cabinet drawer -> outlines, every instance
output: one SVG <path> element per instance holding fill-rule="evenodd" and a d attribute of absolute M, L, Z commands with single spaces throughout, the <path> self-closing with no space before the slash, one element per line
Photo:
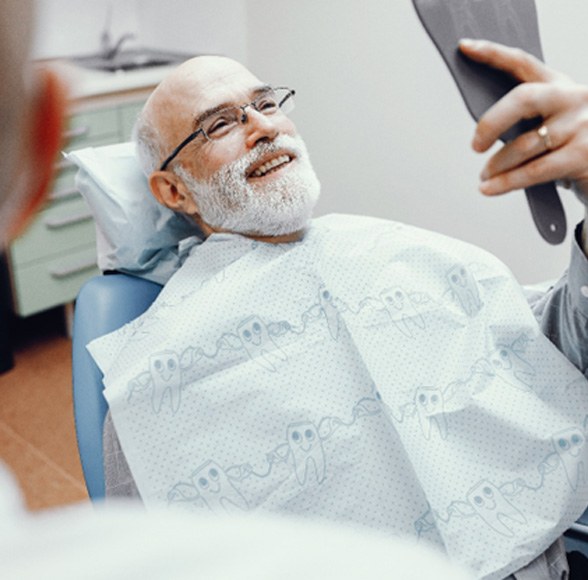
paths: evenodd
<path fill-rule="evenodd" d="M 82 284 L 91 277 L 100 273 L 96 265 L 96 249 L 92 246 L 51 260 L 22 267 L 18 267 L 13 270 L 13 281 L 16 313 L 22 316 L 27 316 L 74 300 Z"/>
<path fill-rule="evenodd" d="M 90 140 L 110 136 L 115 140 L 119 139 L 118 115 L 116 108 L 106 108 L 88 112 L 75 114 L 70 117 L 69 124 L 69 128 L 66 132 L 65 136 L 67 149 L 70 150 L 84 146 Z"/>
<path fill-rule="evenodd" d="M 79 197 L 79 192 L 75 186 L 75 178 L 78 168 L 74 163 L 62 157 L 56 164 L 55 169 L 56 171 L 51 190 L 48 196 L 48 201 L 63 200 L 72 197 Z M 118 140 L 112 137 L 100 137 L 102 138 L 86 139 L 83 144 L 78 142 L 79 147 L 98 147 L 118 142 Z"/>
<path fill-rule="evenodd" d="M 75 181 L 76 167 L 66 160 L 58 162 L 58 170 L 56 173 L 51 190 L 48 196 L 49 201 L 64 199 L 70 197 L 79 196 L 79 192 L 75 186 Z"/>
<path fill-rule="evenodd" d="M 49 208 L 41 212 L 25 233 L 11 245 L 11 258 L 14 265 L 20 265 L 35 261 L 51 255 L 68 251 L 77 247 L 84 246 L 95 242 L 95 228 L 90 209 L 84 200 L 80 196 L 54 203 Z"/>

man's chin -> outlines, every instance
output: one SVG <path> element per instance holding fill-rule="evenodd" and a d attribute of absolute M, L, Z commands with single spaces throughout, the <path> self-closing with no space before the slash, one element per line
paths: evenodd
<path fill-rule="evenodd" d="M 253 237 L 272 237 L 293 235 L 307 228 L 320 194 L 320 183 L 308 162 L 286 169 L 286 173 L 268 182 L 261 179 L 253 185 L 247 180 L 237 180 L 228 188 L 227 182 L 210 184 L 204 197 L 204 189 L 200 189 L 200 209 L 203 220 L 210 225 L 216 222 L 216 230 L 235 233 Z M 206 198 L 209 204 L 202 203 Z"/>

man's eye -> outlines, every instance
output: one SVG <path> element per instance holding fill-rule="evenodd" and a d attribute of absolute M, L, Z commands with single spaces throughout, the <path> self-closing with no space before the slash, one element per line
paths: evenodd
<path fill-rule="evenodd" d="M 266 113 L 275 111 L 278 107 L 276 100 L 268 97 L 257 102 L 256 105 L 257 110 Z"/>
<path fill-rule="evenodd" d="M 231 130 L 235 123 L 235 118 L 227 116 L 222 116 L 224 117 L 219 117 L 212 121 L 205 132 L 210 136 L 215 135 L 213 136 L 221 135 Z"/>

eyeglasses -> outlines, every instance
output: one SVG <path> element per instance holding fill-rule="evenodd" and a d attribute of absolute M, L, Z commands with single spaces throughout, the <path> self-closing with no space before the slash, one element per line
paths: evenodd
<path fill-rule="evenodd" d="M 230 134 L 241 124 L 245 124 L 248 119 L 246 108 L 251 107 L 256 111 L 266 116 L 270 116 L 279 111 L 285 115 L 293 110 L 295 90 L 284 87 L 268 87 L 263 89 L 261 94 L 251 102 L 243 105 L 224 107 L 220 109 L 213 109 L 201 118 L 198 128 L 179 144 L 161 165 L 160 171 L 164 171 L 170 163 L 181 151 L 185 147 L 201 134 L 209 141 L 219 140 Z"/>

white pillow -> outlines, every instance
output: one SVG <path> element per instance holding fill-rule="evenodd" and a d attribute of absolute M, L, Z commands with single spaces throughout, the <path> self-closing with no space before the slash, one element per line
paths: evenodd
<path fill-rule="evenodd" d="M 130 142 L 94 148 L 86 148 L 66 154 L 67 159 L 73 161 L 79 168 L 76 178 L 76 186 L 90 206 L 95 219 L 97 236 L 98 265 L 101 270 L 117 270 L 164 284 L 181 265 L 183 254 L 178 245 L 181 240 L 194 236 L 201 238 L 201 233 L 195 224 L 186 217 L 174 212 L 157 202 L 150 192 L 147 180 L 140 167 L 136 156 L 134 143 Z"/>

